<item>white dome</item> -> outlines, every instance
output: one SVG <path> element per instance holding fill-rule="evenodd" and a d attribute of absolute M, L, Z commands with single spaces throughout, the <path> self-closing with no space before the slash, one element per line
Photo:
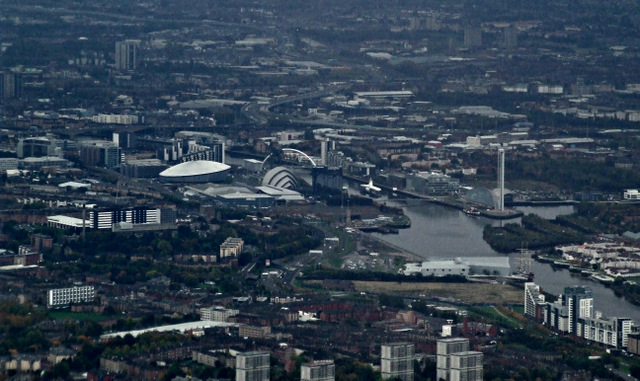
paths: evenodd
<path fill-rule="evenodd" d="M 200 160 L 196 161 L 192 161 L 179 164 L 169 168 L 160 173 L 160 177 L 170 177 L 175 178 L 206 175 L 226 171 L 230 169 L 230 166 L 222 163 L 211 161 Z"/>

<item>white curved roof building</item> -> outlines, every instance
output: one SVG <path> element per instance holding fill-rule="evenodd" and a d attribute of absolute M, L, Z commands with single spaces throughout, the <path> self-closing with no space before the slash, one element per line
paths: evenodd
<path fill-rule="evenodd" d="M 263 179 L 262 184 L 264 186 L 270 186 L 278 188 L 294 189 L 298 189 L 300 186 L 299 182 L 295 174 L 289 169 L 285 167 L 275 167 L 266 173 Z"/>
<path fill-rule="evenodd" d="M 171 167 L 158 174 L 163 181 L 171 182 L 192 183 L 220 182 L 226 178 L 231 167 L 228 165 L 218 162 L 201 160 L 182 163 Z"/>

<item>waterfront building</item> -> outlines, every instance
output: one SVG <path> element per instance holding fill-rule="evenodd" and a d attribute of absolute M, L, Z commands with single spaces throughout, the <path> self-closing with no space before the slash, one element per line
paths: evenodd
<path fill-rule="evenodd" d="M 640 355 L 640 333 L 634 333 L 636 332 L 628 334 L 627 339 L 627 347 L 626 347 L 628 352 L 635 355 Z"/>
<path fill-rule="evenodd" d="M 509 275 L 511 269 L 508 257 L 459 257 L 451 260 L 446 260 L 426 261 L 419 263 L 408 263 L 399 271 L 405 275 L 414 275 L 421 274 L 424 276 L 436 276 L 457 275 L 461 276 L 476 275 L 491 275 L 505 277 Z"/>
<path fill-rule="evenodd" d="M 459 180 L 445 174 L 436 172 L 420 172 L 407 175 L 407 191 L 428 195 L 442 195 L 453 194 L 459 190 Z"/>
<path fill-rule="evenodd" d="M 634 323 L 630 318 L 620 317 L 615 317 L 608 319 L 602 317 L 598 315 L 592 318 L 584 318 L 578 319 L 576 335 L 590 341 L 618 348 L 626 348 L 628 344 L 628 338 L 631 333 L 631 330 Z"/>
<path fill-rule="evenodd" d="M 414 381 L 414 361 L 415 359 L 414 344 L 406 342 L 395 343 L 385 344 L 381 346 L 381 371 L 383 379 L 399 379 L 403 381 Z"/>
<path fill-rule="evenodd" d="M 524 286 L 524 315 L 534 318 L 537 320 L 542 321 L 544 317 L 544 310 L 546 303 L 544 293 L 543 295 L 539 286 L 532 282 L 527 282 Z"/>

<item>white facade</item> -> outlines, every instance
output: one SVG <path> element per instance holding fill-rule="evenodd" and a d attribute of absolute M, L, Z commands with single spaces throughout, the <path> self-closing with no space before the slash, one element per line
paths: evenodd
<path fill-rule="evenodd" d="M 414 344 L 412 343 L 402 342 L 404 343 L 394 343 L 386 344 L 381 346 L 381 373 L 383 379 L 399 378 L 403 381 L 414 381 L 414 365 L 415 355 Z"/>
<path fill-rule="evenodd" d="M 229 309 L 218 306 L 214 307 L 204 308 L 200 309 L 200 314 L 201 320 L 205 320 L 225 322 L 227 321 L 229 317 L 237 315 L 240 311 L 236 309 Z"/>
<path fill-rule="evenodd" d="M 270 381 L 270 353 L 265 351 L 254 351 L 252 352 L 238 353 L 236 357 L 236 381 Z"/>
<path fill-rule="evenodd" d="M 534 317 L 536 317 L 536 306 L 545 302 L 545 296 L 541 292 L 539 286 L 532 282 L 526 282 L 524 288 L 524 315 Z"/>
<path fill-rule="evenodd" d="M 414 275 L 421 274 L 424 276 L 435 276 L 458 275 L 466 276 L 469 275 L 469 264 L 461 261 L 449 260 L 451 261 L 427 261 L 420 263 L 409 263 L 404 265 L 404 268 L 400 271 L 405 275 Z"/>
<path fill-rule="evenodd" d="M 640 199 L 640 192 L 636 189 L 629 189 L 625 190 L 623 195 L 625 200 L 636 200 Z"/>
<path fill-rule="evenodd" d="M 577 335 L 585 339 L 617 348 L 627 348 L 628 336 L 631 332 L 632 327 L 634 323 L 630 318 L 616 318 L 606 319 L 597 317 L 595 318 L 578 319 Z"/>
<path fill-rule="evenodd" d="M 437 371 L 437 378 L 438 380 L 442 379 L 446 381 L 450 381 L 451 359 L 451 355 L 455 353 L 469 352 L 469 340 L 465 338 L 448 338 L 446 339 L 441 339 L 437 341 L 436 363 Z"/>
<path fill-rule="evenodd" d="M 323 360 L 301 365 L 301 381 L 335 381 L 335 365 L 333 360 Z"/>
<path fill-rule="evenodd" d="M 92 117 L 92 121 L 95 123 L 104 124 L 121 124 L 125 125 L 138 124 L 140 118 L 136 115 L 120 114 L 99 114 Z"/>
<path fill-rule="evenodd" d="M 76 287 L 55 289 L 48 290 L 47 303 L 48 307 L 53 307 L 66 306 L 72 303 L 81 303 L 94 301 L 93 300 L 95 296 L 95 291 L 93 286 L 84 286 L 80 287 Z"/>
<path fill-rule="evenodd" d="M 220 258 L 231 257 L 237 257 L 242 251 L 244 247 L 244 241 L 240 238 L 228 237 L 220 246 Z"/>
<path fill-rule="evenodd" d="M 455 353 L 450 355 L 450 381 L 483 381 L 483 356 L 482 352 L 470 351 Z"/>

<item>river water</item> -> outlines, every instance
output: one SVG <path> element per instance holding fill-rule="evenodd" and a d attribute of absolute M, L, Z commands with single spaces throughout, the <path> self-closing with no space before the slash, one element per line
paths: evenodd
<path fill-rule="evenodd" d="M 424 202 L 407 205 L 397 204 L 403 208 L 406 215 L 411 219 L 412 225 L 407 229 L 401 229 L 398 234 L 393 235 L 373 234 L 382 240 L 427 259 L 449 259 L 457 257 L 472 257 L 501 256 L 505 255 L 495 252 L 482 238 L 484 226 L 488 224 L 495 226 L 506 223 L 520 223 L 520 219 L 497 221 L 484 218 L 470 217 L 458 210 Z M 633 305 L 622 298 L 616 297 L 611 289 L 565 269 L 561 270 L 554 269 L 550 265 L 533 261 L 531 270 L 535 273 L 535 281 L 544 291 L 557 295 L 563 292 L 564 287 L 579 285 L 590 287 L 593 291 L 595 309 L 602 312 L 606 316 L 629 317 L 640 323 L 640 307 Z M 532 213 L 551 220 L 558 215 L 573 213 L 573 206 L 555 206 L 551 207 L 517 207 L 527 215 Z M 517 254 L 511 254 L 510 258 L 512 269 L 518 266 Z M 395 205 L 392 201 L 386 201 L 390 205 Z"/>

